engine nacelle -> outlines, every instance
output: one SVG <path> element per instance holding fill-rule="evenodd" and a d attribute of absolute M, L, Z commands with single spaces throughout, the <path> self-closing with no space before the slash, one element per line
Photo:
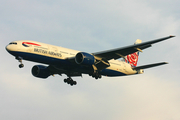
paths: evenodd
<path fill-rule="evenodd" d="M 144 72 L 144 70 L 142 69 L 138 70 L 137 69 L 137 74 L 143 74 Z"/>
<path fill-rule="evenodd" d="M 80 52 L 76 54 L 75 58 L 75 62 L 78 64 L 87 65 L 91 65 L 95 63 L 95 59 L 94 56 L 88 53 L 82 52 Z"/>
<path fill-rule="evenodd" d="M 37 65 L 33 66 L 33 67 L 31 71 L 33 76 L 40 78 L 48 78 L 50 76 L 50 72 L 48 68 L 46 66 L 40 65 Z"/>

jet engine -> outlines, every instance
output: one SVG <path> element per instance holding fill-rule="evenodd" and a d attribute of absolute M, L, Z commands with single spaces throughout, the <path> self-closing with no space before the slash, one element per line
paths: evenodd
<path fill-rule="evenodd" d="M 46 66 L 40 65 L 37 65 L 33 66 L 33 67 L 31 71 L 33 76 L 40 78 L 44 78 L 44 79 L 49 77 L 50 76 L 50 72 L 48 68 Z"/>
<path fill-rule="evenodd" d="M 76 54 L 75 58 L 75 62 L 78 64 L 87 65 L 91 65 L 95 63 L 95 59 L 94 56 L 88 53 L 82 52 L 80 52 Z"/>

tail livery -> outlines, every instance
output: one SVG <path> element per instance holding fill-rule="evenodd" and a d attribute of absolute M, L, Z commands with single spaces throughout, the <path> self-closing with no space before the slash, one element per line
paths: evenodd
<path fill-rule="evenodd" d="M 139 54 L 139 52 L 135 52 L 135 53 L 130 54 L 126 56 L 125 57 L 125 62 L 130 64 L 132 68 L 133 67 L 136 67 L 137 65 Z M 133 44 L 138 44 L 142 42 L 142 40 L 137 39 L 135 43 Z"/>

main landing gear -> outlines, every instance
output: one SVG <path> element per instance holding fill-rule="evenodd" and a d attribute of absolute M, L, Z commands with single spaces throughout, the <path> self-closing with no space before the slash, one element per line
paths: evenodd
<path fill-rule="evenodd" d="M 88 74 L 91 76 L 96 79 L 100 79 L 102 76 L 97 72 L 92 73 L 94 74 Z"/>
<path fill-rule="evenodd" d="M 22 58 L 18 56 L 18 57 L 15 58 L 22 64 L 19 64 L 19 68 L 23 68 L 24 66 L 24 64 L 22 62 Z"/>
<path fill-rule="evenodd" d="M 72 86 L 77 84 L 77 82 L 72 80 L 72 78 L 70 77 L 66 79 L 64 79 L 64 82 L 71 85 Z"/>
<path fill-rule="evenodd" d="M 94 70 L 95 71 L 91 74 L 88 75 L 91 76 L 96 79 L 100 79 L 102 77 L 101 74 L 99 74 L 97 67 L 94 65 L 92 65 L 92 66 Z"/>

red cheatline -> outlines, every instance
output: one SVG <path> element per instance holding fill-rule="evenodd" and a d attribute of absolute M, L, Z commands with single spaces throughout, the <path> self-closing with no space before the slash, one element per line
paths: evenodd
<path fill-rule="evenodd" d="M 21 44 L 28 44 L 32 45 L 41 46 L 41 45 L 34 43 L 28 42 L 24 42 Z"/>

